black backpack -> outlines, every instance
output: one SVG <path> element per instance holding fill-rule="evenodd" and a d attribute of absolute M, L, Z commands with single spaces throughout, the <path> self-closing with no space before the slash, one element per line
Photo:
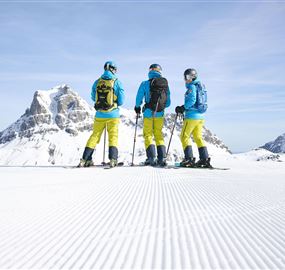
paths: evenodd
<path fill-rule="evenodd" d="M 166 79 L 162 77 L 158 77 L 160 78 L 154 78 L 149 80 L 150 82 L 150 102 L 146 103 L 145 107 L 150 109 L 154 112 L 160 112 L 164 110 L 165 109 L 168 96 L 168 83 Z"/>

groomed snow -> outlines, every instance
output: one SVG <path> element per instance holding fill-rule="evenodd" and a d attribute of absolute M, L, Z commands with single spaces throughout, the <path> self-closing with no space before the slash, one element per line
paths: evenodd
<path fill-rule="evenodd" d="M 60 168 L 0 167 L 0 269 L 97 269 L 101 268 L 150 269 L 158 268 L 169 269 L 285 269 L 285 169 L 284 162 L 259 162 L 232 160 L 226 164 L 232 168 L 227 171 L 218 171 L 182 169 L 160 169 L 145 167 L 124 167 L 107 170 L 100 168 L 70 169 Z"/>

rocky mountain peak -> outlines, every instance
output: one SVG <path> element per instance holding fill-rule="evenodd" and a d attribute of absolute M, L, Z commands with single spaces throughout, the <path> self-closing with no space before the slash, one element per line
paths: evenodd
<path fill-rule="evenodd" d="M 12 140 L 17 136 L 22 137 L 30 137 L 36 133 L 46 133 L 51 131 L 55 132 L 63 130 L 72 135 L 77 135 L 79 131 L 90 130 L 92 129 L 92 125 L 94 114 L 94 110 L 76 93 L 67 85 L 61 85 L 46 91 L 37 90 L 34 94 L 32 102 L 29 108 L 27 108 L 25 112 L 16 122 L 0 133 L 0 144 L 8 142 Z"/>
<path fill-rule="evenodd" d="M 260 147 L 263 148 L 274 153 L 285 153 L 285 133 L 279 136 L 273 141 L 269 142 L 262 146 Z"/>

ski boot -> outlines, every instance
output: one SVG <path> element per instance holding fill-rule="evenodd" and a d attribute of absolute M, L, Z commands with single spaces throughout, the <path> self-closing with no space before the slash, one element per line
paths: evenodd
<path fill-rule="evenodd" d="M 145 166 L 156 166 L 156 163 L 154 158 L 147 158 L 144 163 Z"/>
<path fill-rule="evenodd" d="M 189 145 L 184 148 L 184 158 L 180 163 L 180 167 L 194 167 L 195 162 L 195 158 L 193 156 L 193 152 L 192 147 L 193 146 Z"/>
<path fill-rule="evenodd" d="M 115 167 L 119 164 L 118 163 L 117 159 L 110 159 L 110 163 L 109 164 L 111 168 Z"/>
<path fill-rule="evenodd" d="M 161 145 L 157 146 L 157 162 L 156 162 L 158 167 L 165 167 L 167 166 L 166 159 L 166 149 L 164 145 Z"/>
<path fill-rule="evenodd" d="M 144 163 L 145 166 L 156 166 L 155 156 L 156 156 L 155 146 L 153 145 L 149 145 L 149 146 L 146 150 L 147 158 L 145 162 Z"/>
<path fill-rule="evenodd" d="M 162 159 L 163 160 L 158 159 L 156 163 L 157 166 L 160 167 L 166 167 L 167 165 L 167 164 L 166 160 Z"/>
<path fill-rule="evenodd" d="M 196 167 L 195 164 L 195 158 L 191 158 L 187 159 L 184 158 L 180 163 L 180 166 L 183 167 Z"/>
<path fill-rule="evenodd" d="M 194 165 L 198 168 L 213 168 L 211 164 L 210 165 L 210 160 L 212 159 L 208 158 L 206 159 L 201 159 Z"/>
<path fill-rule="evenodd" d="M 92 162 L 92 157 L 94 150 L 94 149 L 87 147 L 86 146 L 83 153 L 83 157 L 80 160 L 80 162 L 77 167 L 79 168 L 82 167 L 89 167 L 94 165 L 93 160 Z"/>
<path fill-rule="evenodd" d="M 79 168 L 83 167 L 87 167 L 94 166 L 94 164 L 92 160 L 88 160 L 80 159 L 80 163 L 76 166 Z"/>

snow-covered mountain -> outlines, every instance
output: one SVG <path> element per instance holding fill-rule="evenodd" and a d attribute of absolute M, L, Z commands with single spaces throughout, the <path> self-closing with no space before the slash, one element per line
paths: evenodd
<path fill-rule="evenodd" d="M 236 154 L 235 153 L 234 158 L 237 158 L 241 160 L 252 161 L 275 161 L 280 162 L 284 161 L 284 158 L 285 156 L 281 154 L 273 153 L 265 149 L 261 148 L 258 148 L 254 149 L 244 153 Z"/>
<path fill-rule="evenodd" d="M 273 141 L 267 143 L 263 146 L 260 147 L 263 148 L 274 153 L 285 153 L 285 133 L 279 136 Z"/>
<path fill-rule="evenodd" d="M 36 91 L 33 98 L 31 105 L 20 118 L 6 129 L 0 133 L 0 165 L 47 165 L 51 164 L 60 165 L 77 164 L 81 156 L 87 140 L 92 131 L 93 121 L 95 112 L 93 108 L 74 91 L 68 85 L 61 85 L 46 91 Z M 133 111 L 121 108 L 121 121 L 119 135 L 119 145 L 120 159 L 130 163 L 131 160 L 133 143 L 134 141 L 135 113 Z M 204 127 L 204 137 L 208 144 L 210 156 L 227 155 L 231 154 L 228 147 L 215 135 L 209 130 Z M 176 161 L 182 158 L 183 153 L 179 137 L 182 121 L 178 121 L 175 129 L 170 148 L 169 161 Z M 135 163 L 145 159 L 145 155 L 142 132 L 142 119 L 139 120 L 136 144 Z M 165 118 L 165 126 L 163 131 L 165 136 L 165 141 L 168 145 L 175 115 L 173 114 L 167 114 Z M 96 162 L 101 162 L 103 157 L 103 135 L 100 143 L 96 148 L 97 153 L 93 157 Z M 195 152 L 197 156 L 196 147 L 194 147 Z"/>

